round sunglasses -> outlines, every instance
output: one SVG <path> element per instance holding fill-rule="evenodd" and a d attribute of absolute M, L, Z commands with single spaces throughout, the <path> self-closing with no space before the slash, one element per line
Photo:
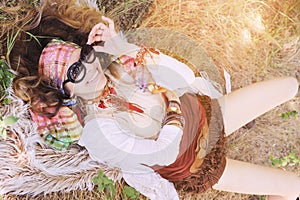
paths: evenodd
<path fill-rule="evenodd" d="M 62 86 L 64 93 L 68 95 L 66 92 L 65 88 L 65 84 L 69 82 L 76 83 L 77 83 L 81 82 L 84 78 L 86 74 L 86 68 L 83 63 L 83 62 L 87 63 L 91 63 L 95 61 L 96 57 L 95 55 L 95 51 L 92 45 L 86 44 L 81 48 L 80 56 L 79 60 L 71 65 L 68 69 L 67 72 L 67 79 L 64 81 Z"/>

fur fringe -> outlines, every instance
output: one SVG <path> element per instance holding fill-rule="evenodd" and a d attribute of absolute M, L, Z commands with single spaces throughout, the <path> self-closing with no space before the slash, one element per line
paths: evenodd
<path fill-rule="evenodd" d="M 44 145 L 37 131 L 36 125 L 30 119 L 28 111 L 28 106 L 23 103 L 22 100 L 15 96 L 12 90 L 10 89 L 8 98 L 11 100 L 11 104 L 3 106 L 0 111 L 3 116 L 13 115 L 20 118 L 17 122 L 8 128 L 8 136 L 6 140 L 0 139 L 0 194 L 9 194 L 24 195 L 29 194 L 33 196 L 61 191 L 64 192 L 69 192 L 73 190 L 92 190 L 94 186 L 92 182 L 93 177 L 97 175 L 98 170 L 103 170 L 106 175 L 115 181 L 119 181 L 122 175 L 118 169 L 112 169 L 100 163 L 93 161 L 89 156 L 87 151 L 83 148 L 77 145 L 73 145 L 68 151 L 56 151 Z"/>

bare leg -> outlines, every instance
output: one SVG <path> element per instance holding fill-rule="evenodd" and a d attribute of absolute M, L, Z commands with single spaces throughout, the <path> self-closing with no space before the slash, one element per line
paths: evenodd
<path fill-rule="evenodd" d="M 233 132 L 246 124 L 261 115 L 275 107 L 289 100 L 295 96 L 298 90 L 298 83 L 296 79 L 291 77 L 285 77 L 272 80 L 256 83 L 240 89 L 233 92 L 227 95 L 220 97 L 218 100 L 220 104 L 223 115 L 224 120 L 225 132 L 227 136 Z"/>
<path fill-rule="evenodd" d="M 214 189 L 232 192 L 261 195 L 270 195 L 268 199 L 271 200 L 296 200 L 300 192 L 300 178 L 296 174 L 278 169 L 271 168 L 257 165 L 249 163 L 227 159 L 225 170 L 222 176 L 217 184 L 213 186 Z"/>

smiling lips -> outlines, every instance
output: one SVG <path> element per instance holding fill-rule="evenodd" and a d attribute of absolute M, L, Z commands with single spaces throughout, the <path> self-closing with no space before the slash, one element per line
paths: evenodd
<path fill-rule="evenodd" d="M 90 79 L 91 80 L 87 81 L 87 84 L 90 84 L 96 82 L 97 79 L 99 74 L 98 70 L 96 70 L 94 74 Z"/>

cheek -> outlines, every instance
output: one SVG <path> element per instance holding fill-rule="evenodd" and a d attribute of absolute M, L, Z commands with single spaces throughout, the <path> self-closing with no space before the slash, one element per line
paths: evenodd
<path fill-rule="evenodd" d="M 75 84 L 70 82 L 68 83 L 66 83 L 65 86 L 65 90 L 67 90 L 70 95 L 71 98 L 74 94 L 75 90 Z"/>

